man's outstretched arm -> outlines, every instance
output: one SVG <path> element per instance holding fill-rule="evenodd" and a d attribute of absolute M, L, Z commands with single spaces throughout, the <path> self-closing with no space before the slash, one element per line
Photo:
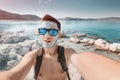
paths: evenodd
<path fill-rule="evenodd" d="M 36 56 L 38 52 L 38 50 L 33 50 L 33 51 L 26 53 L 20 62 L 21 63 L 17 63 L 19 64 L 17 65 L 13 68 L 11 70 L 0 72 L 0 80 L 24 80 L 24 79 L 29 72 L 31 68 L 31 67 L 33 64 Z"/>
<path fill-rule="evenodd" d="M 120 62 L 118 62 L 116 61 L 101 55 L 96 54 L 88 52 L 80 54 L 73 54 L 71 58 L 72 61 L 75 66 L 83 76 L 85 79 L 86 80 L 120 80 Z"/>

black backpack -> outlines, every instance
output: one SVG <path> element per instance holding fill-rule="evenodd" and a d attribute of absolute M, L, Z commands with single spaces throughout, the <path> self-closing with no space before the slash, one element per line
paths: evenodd
<path fill-rule="evenodd" d="M 68 80 L 70 80 L 70 77 L 68 71 L 68 67 L 67 66 L 65 57 L 64 52 L 64 47 L 60 46 L 59 45 L 57 50 L 58 52 L 58 60 L 60 63 L 63 70 L 64 72 L 65 70 L 68 78 Z M 36 61 L 35 67 L 34 70 L 35 75 L 34 76 L 35 80 L 37 80 L 37 78 L 41 65 L 43 57 L 43 53 L 42 55 L 41 53 L 41 56 L 37 56 Z M 43 48 L 42 50 L 42 54 L 43 52 Z"/>

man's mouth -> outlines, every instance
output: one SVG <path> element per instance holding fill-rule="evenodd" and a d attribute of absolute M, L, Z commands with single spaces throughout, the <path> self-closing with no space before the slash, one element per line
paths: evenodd
<path fill-rule="evenodd" d="M 50 43 L 52 41 L 47 40 L 43 40 L 47 43 Z"/>

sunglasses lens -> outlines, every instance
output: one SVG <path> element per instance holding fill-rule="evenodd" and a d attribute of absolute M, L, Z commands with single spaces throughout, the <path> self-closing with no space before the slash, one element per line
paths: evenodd
<path fill-rule="evenodd" d="M 39 31 L 40 36 L 41 35 L 45 35 L 47 31 L 45 28 L 40 28 Z"/>
<path fill-rule="evenodd" d="M 58 34 L 58 30 L 54 29 L 50 29 L 49 32 L 50 35 L 52 36 L 56 36 Z"/>

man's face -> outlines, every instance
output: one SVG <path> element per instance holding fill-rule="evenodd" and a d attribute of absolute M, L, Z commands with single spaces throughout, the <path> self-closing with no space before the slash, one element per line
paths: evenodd
<path fill-rule="evenodd" d="M 42 43 L 43 47 L 48 48 L 52 47 L 52 46 L 56 45 L 58 38 L 59 34 L 59 30 L 58 29 L 57 24 L 51 21 L 43 21 L 41 24 L 41 28 L 38 29 L 39 33 L 40 34 L 42 39 Z"/>

